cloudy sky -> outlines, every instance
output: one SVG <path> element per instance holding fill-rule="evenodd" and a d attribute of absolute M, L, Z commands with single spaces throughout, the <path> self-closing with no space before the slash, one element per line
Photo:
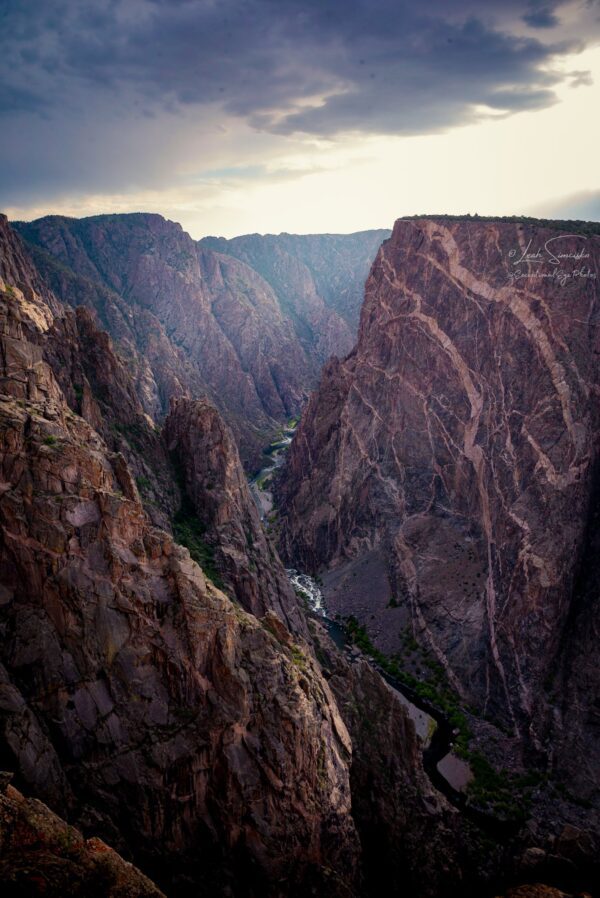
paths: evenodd
<path fill-rule="evenodd" d="M 390 225 L 398 215 L 433 212 L 524 213 L 600 219 L 600 0 L 216 0 L 0 0 L 0 208 L 12 218 L 31 218 L 52 212 L 79 216 L 102 212 L 152 210 L 182 223 L 193 235 L 293 231 L 349 231 Z"/>

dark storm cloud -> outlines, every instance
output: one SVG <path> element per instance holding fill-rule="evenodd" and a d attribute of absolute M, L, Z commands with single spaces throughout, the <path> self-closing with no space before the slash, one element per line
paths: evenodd
<path fill-rule="evenodd" d="M 512 10 L 530 24 L 546 30 L 557 24 L 561 3 L 523 4 L 494 0 L 478 5 L 465 0 L 454 2 L 404 3 L 393 0 L 318 0 L 116 0 L 100 5 L 82 0 L 46 0 L 45 4 L 8 1 L 2 5 L 3 80 L 8 86 L 0 102 L 12 112 L 20 95 L 23 109 L 67 103 L 83 88 L 136 94 L 147 114 L 164 107 L 218 104 L 228 113 L 246 118 L 259 127 L 281 133 L 299 130 L 324 135 L 350 130 L 401 133 L 425 132 L 469 120 L 474 104 L 511 112 L 551 104 L 556 77 L 538 70 L 555 53 L 574 48 L 561 41 L 559 28 L 550 43 L 512 34 L 494 21 Z"/>
<path fill-rule="evenodd" d="M 524 14 L 523 19 L 525 23 L 535 28 L 554 28 L 559 22 L 558 18 L 549 8 L 541 8 L 536 10 L 534 9 Z"/>
<path fill-rule="evenodd" d="M 345 132 L 401 134 L 429 133 L 474 120 L 484 107 L 502 115 L 551 105 L 561 75 L 550 72 L 553 56 L 580 48 L 595 36 L 589 27 L 567 39 L 559 26 L 564 0 L 485 0 L 432 0 L 408 3 L 399 0 L 45 0 L 0 0 L 0 113 L 3 138 L 0 148 L 0 202 L 28 195 L 40 197 L 39 183 L 47 183 L 57 196 L 61 190 L 126 190 L 159 183 L 177 157 L 177 136 L 182 146 L 195 128 L 195 136 L 216 132 L 221 122 L 234 117 L 267 135 L 303 133 L 329 137 Z M 198 169 L 214 167 L 214 160 L 198 159 Z M 578 72 L 573 85 L 586 83 L 586 72 Z"/>

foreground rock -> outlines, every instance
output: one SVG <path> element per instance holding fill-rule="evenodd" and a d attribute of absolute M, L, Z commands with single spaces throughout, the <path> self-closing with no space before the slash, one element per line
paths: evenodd
<path fill-rule="evenodd" d="M 125 861 L 99 838 L 85 839 L 78 830 L 69 825 L 38 800 L 28 799 L 10 785 L 0 793 L 0 884 L 4 894 L 16 898 L 42 894 L 48 898 L 72 898 L 97 896 L 101 898 L 165 898 L 164 894 L 136 868 Z"/>

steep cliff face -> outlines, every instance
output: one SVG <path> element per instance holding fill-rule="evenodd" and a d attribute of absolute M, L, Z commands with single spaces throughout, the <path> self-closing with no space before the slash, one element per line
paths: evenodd
<path fill-rule="evenodd" d="M 280 619 L 271 612 L 261 621 L 243 611 L 214 586 L 184 548 L 148 520 L 124 455 L 110 450 L 96 429 L 70 408 L 41 345 L 51 328 L 59 324 L 39 293 L 24 294 L 3 267 L 1 291 L 0 497 L 0 723 L 3 766 L 17 771 L 17 781 L 65 815 L 123 849 L 179 891 L 202 888 L 213 894 L 300 894 L 323 886 L 323 870 L 333 894 L 344 894 L 356 877 L 357 843 L 350 808 L 350 740 L 331 693 L 305 643 L 294 641 Z"/>
<path fill-rule="evenodd" d="M 174 402 L 165 424 L 164 435 L 167 448 L 178 468 L 189 510 L 204 528 L 202 536 L 213 553 L 213 562 L 225 587 L 247 610 L 261 618 L 269 609 L 275 610 L 294 632 L 306 633 L 306 626 L 298 602 L 275 549 L 266 536 L 244 474 L 232 435 L 214 407 L 208 401 L 180 399 Z M 186 526 L 185 506 L 180 517 L 180 525 Z"/>
<path fill-rule="evenodd" d="M 463 698 L 528 738 L 542 751 L 548 703 L 545 687 L 564 649 L 564 638 L 576 609 L 575 591 L 589 520 L 593 473 L 598 457 L 600 405 L 600 348 L 598 279 L 600 240 L 524 224 L 417 219 L 397 221 L 392 238 L 382 246 L 368 278 L 357 346 L 347 359 L 330 361 L 294 440 L 279 492 L 283 509 L 282 546 L 286 557 L 311 570 L 330 568 L 328 596 L 331 610 L 358 616 L 384 651 L 395 652 L 407 627 L 443 668 L 448 680 Z M 520 257 L 540 251 L 532 262 Z M 585 701 L 592 715 L 593 696 Z"/>
<path fill-rule="evenodd" d="M 238 438 L 244 459 L 252 466 L 258 463 L 260 452 L 276 422 L 298 412 L 316 375 L 314 365 L 307 359 L 268 284 L 245 264 L 198 248 L 180 226 L 157 215 L 136 214 L 117 216 L 100 216 L 80 220 L 50 217 L 18 227 L 25 238 L 46 252 L 37 254 L 36 263 L 60 295 L 74 305 L 86 304 L 96 309 L 101 321 L 117 341 L 125 358 L 130 351 L 139 395 L 148 413 L 158 415 L 167 412 L 171 395 L 209 396 L 224 414 Z"/>
<path fill-rule="evenodd" d="M 96 319 L 99 326 L 113 337 L 119 355 L 125 360 L 143 410 L 155 419 L 159 419 L 168 405 L 171 396 L 184 395 L 187 390 L 198 394 L 206 389 L 198 372 L 182 348 L 170 340 L 163 325 L 151 311 L 127 300 L 98 281 L 76 272 L 59 259 L 66 260 L 73 252 L 75 268 L 81 263 L 82 270 L 88 270 L 77 251 L 77 246 L 61 226 L 62 219 L 52 219 L 53 226 L 58 229 L 67 242 L 68 252 L 61 253 L 61 241 L 51 244 L 58 254 L 58 258 L 30 242 L 27 247 L 38 271 L 42 273 L 44 281 L 63 302 L 74 308 L 85 307 Z M 43 237 L 48 236 L 43 228 Z"/>
<path fill-rule="evenodd" d="M 481 833 L 469 827 L 458 813 L 430 783 L 422 767 L 422 745 L 398 695 L 360 654 L 347 656 L 337 651 L 321 625 L 311 622 L 312 633 L 324 671 L 352 740 L 353 750 L 351 770 L 352 811 L 361 844 L 364 895 L 401 894 L 445 898 L 461 894 L 468 895 L 491 859 Z M 506 868 L 511 854 L 507 852 L 501 862 Z"/>
<path fill-rule="evenodd" d="M 236 257 L 255 269 L 272 287 L 282 308 L 291 321 L 298 339 L 311 359 L 319 366 L 332 354 L 343 355 L 349 352 L 354 342 L 364 291 L 364 283 L 379 246 L 390 232 L 386 230 L 373 230 L 346 235 L 247 235 L 231 239 L 208 237 L 199 241 L 199 245 Z"/>

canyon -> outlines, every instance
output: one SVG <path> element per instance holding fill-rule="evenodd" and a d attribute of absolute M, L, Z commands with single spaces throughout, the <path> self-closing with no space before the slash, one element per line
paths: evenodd
<path fill-rule="evenodd" d="M 29 223 L 15 223 L 20 235 L 28 241 L 35 264 L 47 283 L 64 302 L 92 310 L 100 326 L 110 334 L 131 367 L 137 392 L 145 411 L 154 418 L 164 418 L 172 396 L 207 397 L 218 407 L 235 434 L 243 460 L 250 468 L 258 466 L 261 450 L 278 424 L 300 411 L 317 379 L 322 362 L 332 353 L 346 353 L 353 345 L 365 278 L 385 231 L 331 237 L 297 238 L 291 247 L 287 235 L 248 238 L 252 251 L 239 252 L 236 245 L 215 238 L 195 242 L 178 224 L 156 215 L 142 213 L 74 219 L 51 216 Z M 308 242 L 309 267 L 303 260 L 302 250 Z"/>
<path fill-rule="evenodd" d="M 160 215 L 132 214 L 0 224 L 0 770 L 0 881 L 29 894 L 43 871 L 61 869 L 54 893 L 128 895 L 369 898 L 386 893 L 424 898 L 529 893 L 520 883 L 549 882 L 528 894 L 560 895 L 592 888 L 600 850 L 597 637 L 598 630 L 599 402 L 598 268 L 600 236 L 536 222 L 401 218 L 393 229 L 346 235 L 210 237 L 197 241 Z M 425 760 L 430 733 L 415 728 L 402 688 L 433 709 L 474 778 L 462 805 L 438 789 Z M 569 279 L 539 278 L 521 258 L 528 246 L 544 246 L 558 237 Z M 317 578 L 326 605 L 313 613 L 301 584 L 284 566 Z M 24 845 L 32 859 L 19 867 Z"/>

